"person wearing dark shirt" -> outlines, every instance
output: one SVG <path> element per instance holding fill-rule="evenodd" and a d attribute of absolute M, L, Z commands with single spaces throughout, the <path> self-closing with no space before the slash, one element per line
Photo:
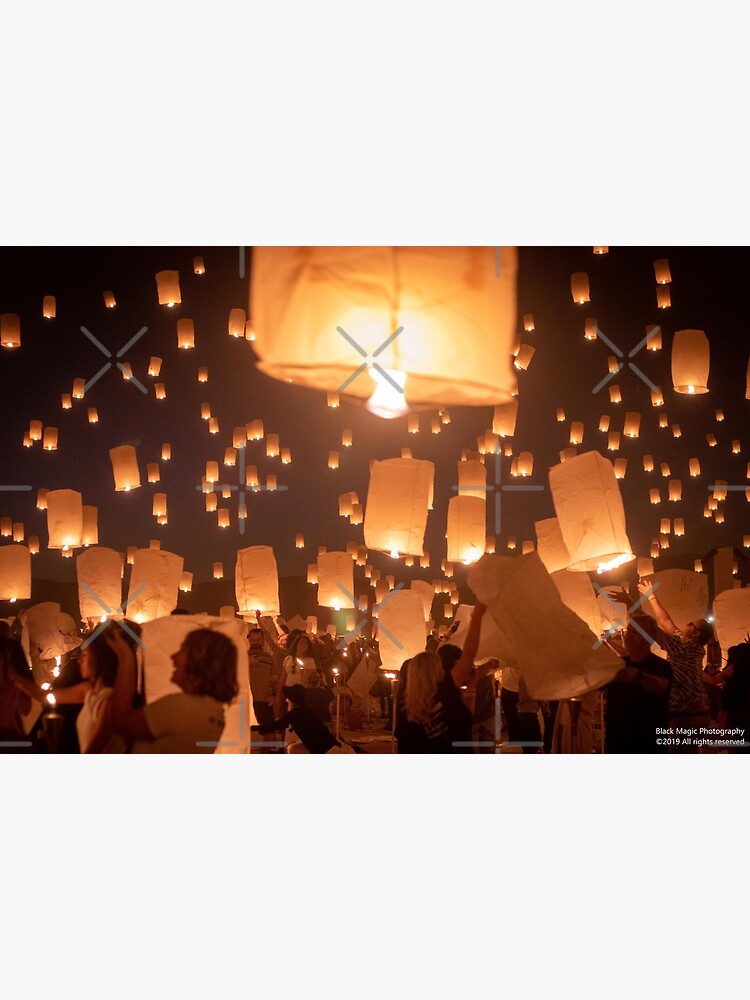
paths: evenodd
<path fill-rule="evenodd" d="M 324 682 L 324 677 L 322 673 L 316 672 L 309 677 L 308 682 L 309 686 L 305 691 L 305 707 L 314 712 L 323 723 L 327 724 L 332 721 L 330 707 L 334 694 L 330 687 L 326 686 Z"/>
<path fill-rule="evenodd" d="M 729 649 L 725 672 L 726 680 L 722 694 L 722 714 L 720 718 L 722 725 L 743 730 L 734 738 L 743 740 L 748 745 L 730 748 L 730 753 L 747 753 L 750 748 L 750 643 L 744 642 Z"/>
<path fill-rule="evenodd" d="M 672 674 L 670 663 L 652 653 L 649 639 L 654 629 L 650 619 L 638 618 L 636 628 L 632 622 L 626 631 L 623 646 L 610 642 L 611 647 L 624 658 L 624 665 L 606 689 L 605 744 L 607 753 L 666 753 L 668 749 L 664 743 L 657 744 L 657 728 L 667 728 L 669 719 L 669 690 Z"/>
<path fill-rule="evenodd" d="M 299 739 L 306 752 L 313 754 L 324 754 L 332 752 L 349 752 L 349 748 L 342 745 L 314 712 L 306 706 L 306 692 L 301 684 L 283 687 L 283 694 L 292 704 L 292 709 L 275 721 L 251 727 L 252 731 L 262 733 L 278 732 L 290 728 Z"/>

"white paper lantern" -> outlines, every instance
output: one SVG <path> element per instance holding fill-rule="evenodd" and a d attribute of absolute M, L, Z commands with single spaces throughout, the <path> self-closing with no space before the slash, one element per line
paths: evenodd
<path fill-rule="evenodd" d="M 179 282 L 179 271 L 165 270 L 157 273 L 155 277 L 157 285 L 158 299 L 160 305 L 165 305 L 171 307 L 181 303 L 181 298 Z"/>
<path fill-rule="evenodd" d="M 98 619 L 103 617 L 122 618 L 124 614 L 119 610 L 122 602 L 122 586 L 123 566 L 121 553 L 111 549 L 100 547 L 91 547 L 76 557 L 76 569 L 78 584 L 78 596 L 81 620 Z"/>
<path fill-rule="evenodd" d="M 672 352 L 672 377 L 675 391 L 682 394 L 703 394 L 708 392 L 708 380 L 710 365 L 710 350 L 708 340 L 703 330 L 686 329 L 677 331 L 674 336 Z"/>
<path fill-rule="evenodd" d="M 195 348 L 195 333 L 193 320 L 185 318 L 178 320 L 177 325 L 178 348 L 186 350 Z"/>
<path fill-rule="evenodd" d="M 228 321 L 228 332 L 230 336 L 245 339 L 245 329 L 246 315 L 244 309 L 234 308 L 230 310 Z"/>
<path fill-rule="evenodd" d="M 0 546 L 0 600 L 14 603 L 20 600 L 28 600 L 31 596 L 31 554 L 28 547 L 18 544 Z"/>
<path fill-rule="evenodd" d="M 82 496 L 79 492 L 65 489 L 49 491 L 47 495 L 47 523 L 49 538 L 48 545 L 49 549 L 59 549 L 65 550 L 82 546 L 83 522 L 83 511 Z"/>
<path fill-rule="evenodd" d="M 324 552 L 319 555 L 317 564 L 318 586 L 317 602 L 320 606 L 333 608 L 338 610 L 354 607 L 352 599 L 348 595 L 354 595 L 353 570 L 353 563 L 351 557 L 345 552 Z"/>
<path fill-rule="evenodd" d="M 184 565 L 183 558 L 167 551 L 150 547 L 149 549 L 138 549 L 134 552 L 130 581 L 126 616 L 140 623 L 153 620 L 171 614 L 177 605 L 179 584 Z"/>
<path fill-rule="evenodd" d="M 567 568 L 570 562 L 570 555 L 564 542 L 557 517 L 535 522 L 535 529 L 538 543 L 537 548 L 538 554 L 548 572 L 552 574 Z"/>
<path fill-rule="evenodd" d="M 583 304 L 590 301 L 590 291 L 588 275 L 584 272 L 577 272 L 571 275 L 571 292 L 573 299 L 576 304 Z"/>
<path fill-rule="evenodd" d="M 423 603 L 419 594 L 411 590 L 402 589 L 391 594 L 378 610 L 378 629 L 379 653 L 383 669 L 387 671 L 399 671 L 403 662 L 410 659 L 425 649 L 425 621 Z"/>
<path fill-rule="evenodd" d="M 426 461 L 398 458 L 374 462 L 371 472 L 365 513 L 364 536 L 366 548 L 394 553 L 421 555 L 423 550 L 423 541 L 434 478 L 434 464 Z"/>
<path fill-rule="evenodd" d="M 486 533 L 486 500 L 471 496 L 455 496 L 448 501 L 447 536 L 448 559 L 469 564 L 483 556 Z"/>
<path fill-rule="evenodd" d="M 7 348 L 15 348 L 20 347 L 21 342 L 20 323 L 20 317 L 16 314 L 8 313 L 0 314 L 0 345 Z"/>
<path fill-rule="evenodd" d="M 670 283 L 672 279 L 668 259 L 660 259 L 653 262 L 653 264 L 657 283 L 661 285 Z"/>
<path fill-rule="evenodd" d="M 473 496 L 485 500 L 487 496 L 487 471 L 483 463 L 477 460 L 470 460 L 458 462 L 458 493 L 462 496 Z"/>
<path fill-rule="evenodd" d="M 258 609 L 266 614 L 278 614 L 279 606 L 278 570 L 273 548 L 269 546 L 258 545 L 238 550 L 235 571 L 235 589 L 237 604 L 241 615 L 254 615 Z"/>
<path fill-rule="evenodd" d="M 129 445 L 122 445 L 109 450 L 114 476 L 115 492 L 128 492 L 140 487 L 140 477 L 137 460 L 136 449 Z"/>

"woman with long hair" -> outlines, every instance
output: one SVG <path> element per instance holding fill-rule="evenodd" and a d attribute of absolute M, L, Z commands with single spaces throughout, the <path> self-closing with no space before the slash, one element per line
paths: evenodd
<path fill-rule="evenodd" d="M 471 752 L 473 715 L 461 698 L 461 688 L 471 682 L 474 672 L 474 660 L 478 648 L 482 617 L 487 610 L 485 605 L 477 603 L 474 607 L 463 650 L 454 657 L 441 656 L 434 652 L 420 652 L 405 665 L 406 671 L 403 710 L 396 729 L 399 753 L 444 753 Z"/>
<path fill-rule="evenodd" d="M 279 688 L 300 684 L 305 688 L 309 687 L 310 678 L 321 670 L 318 653 L 310 636 L 304 632 L 297 635 L 289 650 L 289 654 L 283 662 L 283 672 Z"/>
<path fill-rule="evenodd" d="M 141 708 L 133 709 L 133 697 L 136 692 L 137 671 L 135 653 L 117 629 L 108 635 L 108 641 L 118 657 L 118 670 L 111 701 L 113 730 L 131 743 L 133 753 L 212 753 L 221 738 L 225 722 L 224 707 L 233 701 L 238 692 L 236 647 L 224 634 L 206 629 L 197 629 L 186 636 L 180 648 L 171 658 L 174 666 L 171 681 L 181 689 L 180 693 L 167 695 Z"/>

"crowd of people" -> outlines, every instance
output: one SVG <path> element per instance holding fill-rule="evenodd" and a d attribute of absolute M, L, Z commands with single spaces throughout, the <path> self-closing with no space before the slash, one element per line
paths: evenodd
<path fill-rule="evenodd" d="M 745 752 L 750 722 L 750 640 L 731 647 L 725 664 L 710 622 L 698 618 L 681 631 L 644 582 L 638 588 L 650 605 L 650 614 L 633 611 L 620 636 L 607 636 L 607 643 L 623 660 L 622 668 L 605 687 L 562 702 L 541 702 L 530 695 L 521 665 L 476 660 L 485 605 L 476 603 L 461 647 L 452 643 L 452 630 L 430 633 L 423 651 L 404 661 L 394 684 L 383 677 L 376 640 L 359 637 L 346 644 L 329 633 L 312 634 L 261 618 L 247 632 L 249 682 L 256 722 L 254 747 L 265 752 L 312 753 L 351 753 L 364 750 L 340 736 L 342 715 L 347 719 L 356 701 L 349 682 L 365 660 L 365 698 L 379 700 L 383 731 L 392 733 L 398 752 L 415 754 L 515 751 L 526 753 L 592 753 L 598 714 L 603 725 L 603 750 L 609 753 L 697 752 L 704 747 L 722 749 L 722 741 L 679 739 L 680 732 L 733 732 L 743 734 L 726 745 L 730 752 Z M 225 635 L 204 627 L 190 631 L 172 657 L 171 683 L 179 690 L 146 704 L 136 652 L 137 624 L 97 626 L 51 681 L 35 677 L 20 642 L 6 623 L 0 623 L 0 752 L 161 753 L 213 752 L 224 730 L 226 708 L 239 694 L 237 648 Z M 52 749 L 44 728 L 45 710 L 64 720 L 59 745 Z"/>

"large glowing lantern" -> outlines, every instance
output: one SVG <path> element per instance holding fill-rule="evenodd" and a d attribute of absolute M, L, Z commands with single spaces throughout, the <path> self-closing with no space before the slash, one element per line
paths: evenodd
<path fill-rule="evenodd" d="M 593 450 L 554 467 L 549 472 L 551 492 L 563 539 L 570 554 L 570 569 L 576 571 L 590 571 L 605 572 L 635 558 L 627 536 L 624 509 L 612 463 Z"/>
<path fill-rule="evenodd" d="M 76 557 L 76 566 L 80 614 L 83 621 L 105 617 L 123 618 L 123 613 L 119 610 L 122 600 L 122 579 L 123 571 L 122 558 L 119 552 L 108 548 L 93 547 L 86 550 Z"/>
<path fill-rule="evenodd" d="M 165 550 L 149 548 L 136 550 L 134 554 L 130 580 L 126 617 L 140 623 L 153 620 L 171 614 L 177 605 L 179 584 L 184 564 L 183 558 Z"/>
<path fill-rule="evenodd" d="M 483 463 L 476 459 L 458 462 L 458 493 L 462 496 L 472 496 L 486 500 L 487 494 L 487 471 Z"/>
<path fill-rule="evenodd" d="M 238 550 L 235 568 L 235 590 L 239 613 L 244 616 L 254 616 L 257 609 L 266 614 L 279 614 L 279 591 L 277 566 L 273 548 L 269 546 L 259 545 Z"/>
<path fill-rule="evenodd" d="M 83 512 L 82 495 L 78 492 L 71 490 L 50 490 L 47 495 L 47 523 L 49 539 L 48 548 L 66 550 L 82 545 L 83 521 Z"/>
<path fill-rule="evenodd" d="M 135 447 L 128 445 L 122 445 L 109 450 L 112 465 L 116 492 L 128 492 L 141 486 L 140 477 Z"/>
<path fill-rule="evenodd" d="M 364 540 L 367 548 L 388 552 L 393 555 L 406 554 L 421 556 L 423 551 L 423 542 L 434 478 L 434 463 L 411 459 L 395 458 L 373 462 L 367 497 L 364 524 Z"/>
<path fill-rule="evenodd" d="M 98 545 L 98 507 L 83 505 L 82 510 L 82 542 L 83 546 Z"/>
<path fill-rule="evenodd" d="M 368 400 L 381 416 L 399 416 L 409 407 L 453 405 L 491 405 L 509 400 L 516 384 L 510 363 L 515 327 L 517 253 L 515 247 L 501 248 L 499 274 L 494 247 L 256 247 L 253 252 L 252 306 L 261 371 L 277 379 Z"/>
<path fill-rule="evenodd" d="M 353 572 L 353 562 L 351 558 L 346 552 L 337 551 L 320 553 L 317 561 L 318 575 L 318 588 L 317 603 L 323 607 L 330 607 L 336 610 L 354 607 L 353 600 L 350 595 L 354 595 Z"/>
<path fill-rule="evenodd" d="M 537 539 L 537 549 L 539 557 L 550 574 L 567 569 L 570 562 L 570 555 L 564 542 L 557 517 L 535 522 L 535 528 Z"/>
<path fill-rule="evenodd" d="M 160 305 L 165 305 L 171 307 L 181 303 L 181 298 L 179 282 L 179 271 L 165 270 L 158 272 L 155 276 L 157 285 L 158 299 Z"/>
<path fill-rule="evenodd" d="M 423 604 L 419 594 L 412 590 L 403 589 L 393 592 L 378 608 L 378 625 L 379 653 L 383 669 L 387 671 L 398 671 L 404 661 L 410 659 L 425 648 L 425 621 Z"/>
<path fill-rule="evenodd" d="M 686 329 L 675 332 L 672 350 L 672 375 L 675 392 L 691 395 L 707 393 L 710 362 L 710 352 L 708 340 L 703 330 Z"/>
<path fill-rule="evenodd" d="M 13 348 L 20 347 L 21 340 L 20 327 L 20 319 L 17 314 L 5 313 L 0 316 L 0 345 L 7 348 Z"/>
<path fill-rule="evenodd" d="M 448 560 L 469 564 L 479 559 L 484 553 L 486 533 L 486 500 L 471 496 L 455 496 L 448 501 L 447 538 Z"/>
<path fill-rule="evenodd" d="M 432 606 L 434 598 L 434 587 L 428 582 L 421 580 L 412 580 L 410 583 L 410 590 L 418 594 L 422 603 L 423 613 L 425 622 L 430 620 L 432 616 Z"/>
<path fill-rule="evenodd" d="M 708 577 L 704 574 L 678 569 L 670 569 L 655 573 L 650 580 L 655 596 L 679 629 L 684 630 L 689 623 L 705 617 L 707 613 L 709 596 L 708 589 Z M 642 605 L 646 612 L 653 617 L 650 602 L 646 601 Z"/>
<path fill-rule="evenodd" d="M 28 547 L 22 545 L 13 544 L 0 547 L 0 600 L 9 601 L 13 603 L 19 600 L 28 600 L 31 596 L 31 554 Z"/>

